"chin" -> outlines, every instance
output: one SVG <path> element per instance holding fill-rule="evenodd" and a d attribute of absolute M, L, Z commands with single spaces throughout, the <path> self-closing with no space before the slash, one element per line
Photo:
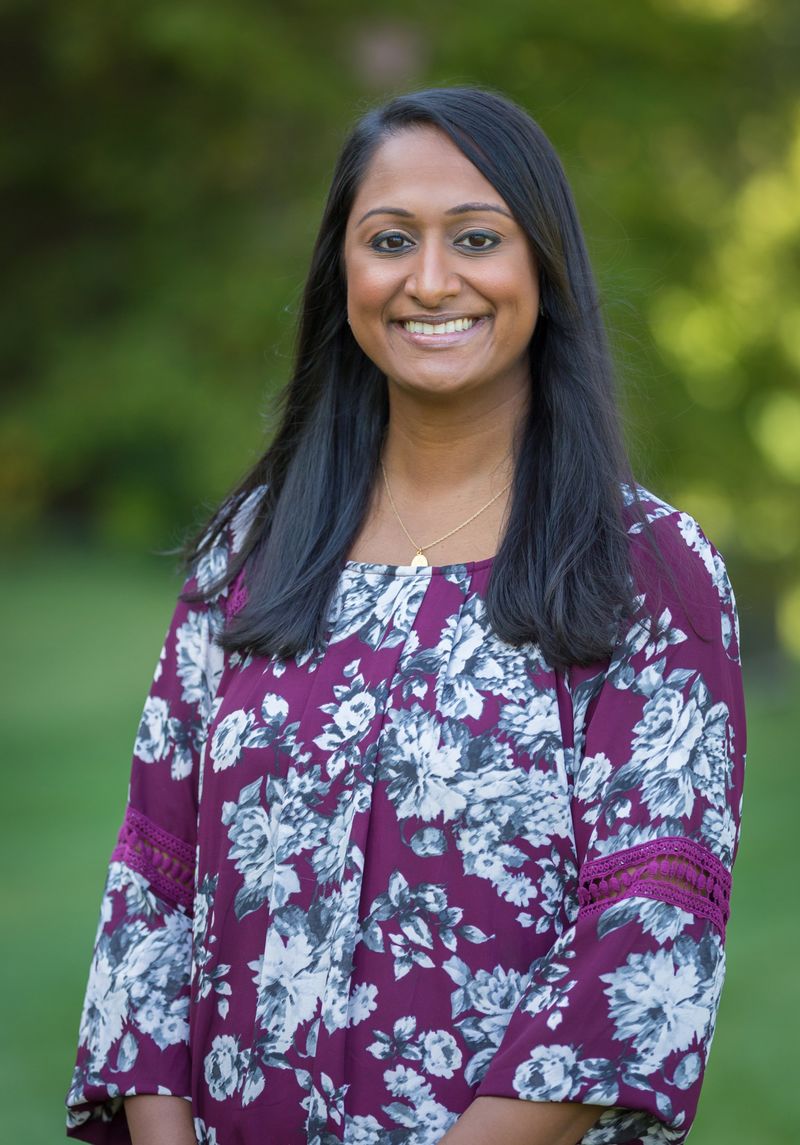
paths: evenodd
<path fill-rule="evenodd" d="M 465 370 L 450 366 L 446 369 L 420 369 L 413 373 L 409 372 L 409 363 L 404 363 L 405 371 L 386 371 L 387 378 L 402 389 L 414 391 L 447 392 L 472 389 L 484 383 L 491 384 L 491 382 L 473 374 L 467 374 Z"/>
<path fill-rule="evenodd" d="M 461 391 L 465 392 L 472 388 L 469 381 L 461 376 L 456 377 L 422 377 L 394 379 L 394 384 L 400 389 L 410 393 L 427 394 L 434 396 L 443 396 L 449 394 L 455 394 Z"/>

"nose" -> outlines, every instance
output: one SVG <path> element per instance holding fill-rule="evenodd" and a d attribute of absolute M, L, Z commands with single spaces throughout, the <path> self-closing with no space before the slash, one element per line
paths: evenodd
<path fill-rule="evenodd" d="M 457 294 L 461 288 L 461 280 L 450 260 L 449 253 L 442 243 L 431 241 L 422 243 L 416 253 L 404 287 L 406 295 L 414 299 L 424 307 L 434 308 L 444 300 Z"/>

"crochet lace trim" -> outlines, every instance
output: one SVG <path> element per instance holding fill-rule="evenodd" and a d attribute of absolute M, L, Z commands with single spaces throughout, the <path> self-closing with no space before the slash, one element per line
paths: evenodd
<path fill-rule="evenodd" d="M 159 896 L 191 912 L 194 890 L 194 848 L 181 840 L 160 828 L 142 813 L 128 806 L 115 849 L 111 857 L 112 861 L 120 861 L 144 876 Z"/>
<path fill-rule="evenodd" d="M 730 912 L 731 877 L 727 869 L 703 846 L 689 839 L 680 837 L 663 837 L 584 864 L 579 875 L 578 897 L 581 917 L 600 914 L 614 902 L 628 897 L 645 897 L 670 903 L 712 922 L 723 935 Z"/>

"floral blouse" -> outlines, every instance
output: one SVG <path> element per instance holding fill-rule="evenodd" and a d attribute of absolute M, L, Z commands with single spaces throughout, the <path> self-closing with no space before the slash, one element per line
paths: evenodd
<path fill-rule="evenodd" d="M 630 539 L 657 628 L 631 622 L 608 662 L 556 672 L 533 643 L 515 649 L 493 635 L 484 602 L 493 560 L 419 569 L 347 561 L 330 606 L 325 650 L 286 660 L 223 654 L 214 637 L 243 600 L 243 584 L 205 604 L 178 603 L 136 739 L 128 806 L 109 872 L 81 1024 L 78 1057 L 68 1101 L 68 1135 L 94 1143 L 130 1142 L 122 1099 L 133 1094 L 177 1095 L 190 1100 L 200 1145 L 434 1145 L 478 1095 L 605 1106 L 582 1145 L 683 1143 L 694 1116 L 723 980 L 731 868 L 737 846 L 745 741 L 735 604 L 723 562 L 692 518 L 641 491 L 664 561 L 662 566 L 635 526 Z M 247 528 L 243 509 L 228 538 L 199 563 L 196 584 L 212 584 Z"/>

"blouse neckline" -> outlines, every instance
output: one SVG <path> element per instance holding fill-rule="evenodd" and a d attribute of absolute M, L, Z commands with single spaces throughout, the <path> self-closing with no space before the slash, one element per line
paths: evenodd
<path fill-rule="evenodd" d="M 457 571 L 471 573 L 481 569 L 490 567 L 497 556 L 492 556 L 480 560 L 468 562 L 457 562 L 444 565 L 415 567 L 410 565 L 394 565 L 381 563 L 349 560 L 345 561 L 345 568 L 361 573 L 367 573 L 405 577 L 452 574 Z"/>

